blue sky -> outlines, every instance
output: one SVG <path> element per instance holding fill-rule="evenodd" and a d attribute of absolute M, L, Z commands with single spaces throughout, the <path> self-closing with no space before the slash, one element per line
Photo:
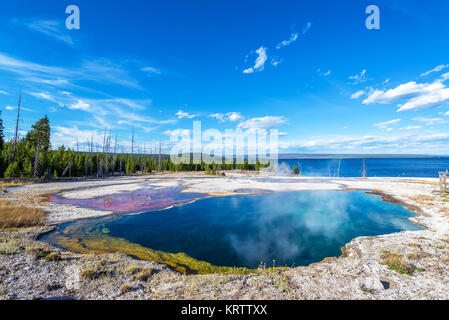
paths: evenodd
<path fill-rule="evenodd" d="M 408 153 L 449 154 L 449 1 L 252 1 L 26 1 L 18 0 L 3 3 L 0 13 L 0 102 L 7 138 L 13 134 L 19 89 L 23 89 L 23 110 L 20 126 L 22 133 L 46 113 L 50 119 L 53 130 L 53 147 L 63 145 L 74 147 L 76 137 L 82 145 L 93 134 L 96 142 L 101 143 L 104 129 L 110 129 L 125 151 L 130 151 L 131 132 L 134 127 L 137 145 L 148 150 L 159 140 L 168 141 L 170 132 L 192 130 L 192 121 L 201 120 L 203 129 L 278 128 L 280 153 Z M 367 30 L 365 7 L 374 3 L 380 8 L 381 30 Z M 81 30 L 67 30 L 65 8 L 72 4 L 80 6 Z"/>

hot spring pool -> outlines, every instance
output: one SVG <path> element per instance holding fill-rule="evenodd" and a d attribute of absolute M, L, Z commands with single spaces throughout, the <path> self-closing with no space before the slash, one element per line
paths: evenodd
<path fill-rule="evenodd" d="M 257 268 L 260 264 L 283 266 L 300 266 L 320 261 L 326 257 L 341 255 L 341 247 L 358 236 L 374 236 L 408 230 L 418 230 L 423 229 L 407 220 L 415 214 L 401 206 L 385 202 L 378 196 L 359 191 L 350 192 L 342 191 L 301 191 L 254 195 L 219 197 L 210 197 L 162 211 L 155 211 L 138 214 L 117 216 L 70 223 L 60 227 L 58 231 L 45 237 L 47 241 L 61 244 L 61 235 L 65 240 L 65 245 L 71 241 L 98 236 L 98 231 L 107 238 L 112 238 L 160 251 L 171 253 L 183 253 L 195 259 L 208 262 L 216 266 Z"/>

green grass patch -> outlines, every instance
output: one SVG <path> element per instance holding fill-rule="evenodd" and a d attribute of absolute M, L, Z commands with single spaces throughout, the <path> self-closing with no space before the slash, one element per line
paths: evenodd
<path fill-rule="evenodd" d="M 386 252 L 381 256 L 381 260 L 380 264 L 387 265 L 390 270 L 393 270 L 401 274 L 405 274 L 411 276 L 413 275 L 413 272 L 418 270 L 417 268 L 412 265 L 408 263 L 397 253 L 394 253 Z"/>
<path fill-rule="evenodd" d="M 86 229 L 75 224 L 67 226 L 62 232 L 57 232 L 51 235 L 53 241 L 70 250 L 81 253 L 92 253 L 99 254 L 119 252 L 123 253 L 141 260 L 152 261 L 168 265 L 173 270 L 186 274 L 250 274 L 257 273 L 259 269 L 251 269 L 240 267 L 229 267 L 215 266 L 208 262 L 195 259 L 184 253 L 170 253 L 151 249 L 142 246 L 138 244 L 132 243 L 125 239 L 111 236 L 103 232 L 104 227 L 100 222 L 96 224 L 92 222 L 94 224 Z M 288 268 L 280 268 L 276 267 L 275 270 L 284 270 Z M 127 271 L 133 273 L 137 271 L 132 269 Z"/>

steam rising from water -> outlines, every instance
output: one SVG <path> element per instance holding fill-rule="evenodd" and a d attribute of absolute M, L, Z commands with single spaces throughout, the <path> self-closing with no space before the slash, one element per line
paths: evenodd
<path fill-rule="evenodd" d="M 276 175 L 281 176 L 287 176 L 293 174 L 292 168 L 285 163 L 286 162 L 281 162 L 277 167 L 276 171 Z"/>
<path fill-rule="evenodd" d="M 309 238 L 320 238 L 329 242 L 335 242 L 342 238 L 344 231 L 344 226 L 349 220 L 348 210 L 349 198 L 347 193 L 331 194 L 324 192 L 317 192 L 313 193 L 284 193 L 281 200 L 277 197 L 262 197 L 255 208 L 259 213 L 252 231 L 245 234 L 230 234 L 229 239 L 234 251 L 248 264 L 253 264 L 258 261 L 269 263 L 273 260 L 282 261 L 292 261 L 294 257 L 301 256 L 314 245 L 309 242 Z"/>

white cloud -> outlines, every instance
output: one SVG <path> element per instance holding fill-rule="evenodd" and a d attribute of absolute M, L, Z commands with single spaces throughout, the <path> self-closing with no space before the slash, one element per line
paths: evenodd
<path fill-rule="evenodd" d="M 168 130 L 162 133 L 165 135 L 172 136 L 190 136 L 191 130 L 187 129 L 176 129 L 174 130 Z"/>
<path fill-rule="evenodd" d="M 191 119 L 195 117 L 195 115 L 191 114 L 188 113 L 181 110 L 179 110 L 176 114 L 176 115 L 179 119 L 188 118 L 186 119 Z"/>
<path fill-rule="evenodd" d="M 229 121 L 234 122 L 240 121 L 244 119 L 244 118 L 240 113 L 236 112 L 229 112 L 231 113 L 227 113 L 226 116 L 229 120 Z"/>
<path fill-rule="evenodd" d="M 67 107 L 70 109 L 77 110 L 89 111 L 88 110 L 90 109 L 90 105 L 87 103 L 81 100 L 78 100 L 77 103 L 73 104 Z"/>
<path fill-rule="evenodd" d="M 122 98 L 96 99 L 91 99 L 69 95 L 60 92 L 56 92 L 52 95 L 45 92 L 27 92 L 38 98 L 50 101 L 62 107 L 74 110 L 82 110 L 90 113 L 89 120 L 93 119 L 97 122 L 89 125 L 96 127 L 105 127 L 109 128 L 120 120 L 125 120 L 120 124 L 127 124 L 138 127 L 142 125 L 154 124 L 160 126 L 160 125 L 176 123 L 176 119 L 159 120 L 133 112 L 133 110 L 146 110 L 146 105 L 151 104 L 151 100 L 142 100 Z"/>
<path fill-rule="evenodd" d="M 255 61 L 255 65 L 252 67 L 244 70 L 243 73 L 248 74 L 256 72 L 259 72 L 264 70 L 264 65 L 268 58 L 267 55 L 266 51 L 267 49 L 265 47 L 261 46 L 260 48 L 256 50 L 256 52 L 258 55 L 258 56 Z"/>
<path fill-rule="evenodd" d="M 441 77 L 441 79 L 443 82 L 449 80 L 449 71 L 448 73 L 444 73 Z"/>
<path fill-rule="evenodd" d="M 48 74 L 64 74 L 66 70 L 62 69 L 63 68 L 51 67 L 42 65 L 30 62 L 17 59 L 0 53 L 0 69 L 3 70 L 13 72 L 20 74 L 26 74 L 32 72 Z"/>
<path fill-rule="evenodd" d="M 225 114 L 220 113 L 217 113 L 209 115 L 209 117 L 214 118 L 215 118 L 220 121 L 223 122 L 225 119 Z"/>
<path fill-rule="evenodd" d="M 52 146 L 57 147 L 62 145 L 73 148 L 76 144 L 76 139 L 78 139 L 79 143 L 86 143 L 91 140 L 93 136 L 93 143 L 100 146 L 103 142 L 103 133 L 95 130 L 81 130 L 76 126 L 72 127 L 52 126 L 52 134 L 51 136 Z"/>
<path fill-rule="evenodd" d="M 307 33 L 310 29 L 312 25 L 312 24 L 311 22 L 307 22 L 307 23 L 303 29 L 302 33 L 303 35 Z"/>
<path fill-rule="evenodd" d="M 141 71 L 149 73 L 154 74 L 160 75 L 161 73 L 161 71 L 153 67 L 145 67 L 141 69 Z"/>
<path fill-rule="evenodd" d="M 286 119 L 282 116 L 268 116 L 264 117 L 256 118 L 249 119 L 238 124 L 237 128 L 247 129 L 251 131 L 252 132 L 256 132 L 259 130 L 266 130 L 279 127 L 280 126 L 286 123 Z"/>
<path fill-rule="evenodd" d="M 278 136 L 282 137 L 280 136 L 287 136 L 288 134 L 288 132 L 279 132 L 278 135 Z"/>
<path fill-rule="evenodd" d="M 449 64 L 445 65 L 440 65 L 431 70 L 428 71 L 421 74 L 420 77 L 424 77 L 432 73 L 441 71 L 442 70 L 449 67 Z"/>
<path fill-rule="evenodd" d="M 218 113 L 212 114 L 208 117 L 214 118 L 220 121 L 221 122 L 227 122 L 225 121 L 235 122 L 243 120 L 245 118 L 238 112 L 230 112 L 225 114 L 221 113 Z"/>
<path fill-rule="evenodd" d="M 418 117 L 413 119 L 413 120 L 416 121 L 423 123 L 425 123 L 426 126 L 429 126 L 437 124 L 443 124 L 448 122 L 448 121 L 441 118 L 428 118 Z"/>
<path fill-rule="evenodd" d="M 35 97 L 46 100 L 57 103 L 56 102 L 56 99 L 51 95 L 47 93 L 43 92 L 27 92 L 30 94 Z"/>
<path fill-rule="evenodd" d="M 391 125 L 392 125 L 396 124 L 402 120 L 400 119 L 395 119 L 393 120 L 392 120 L 375 124 L 374 125 L 374 126 L 385 130 L 390 131 L 393 129 L 388 127 Z"/>
<path fill-rule="evenodd" d="M 351 99 L 356 99 L 360 98 L 360 97 L 365 95 L 367 93 L 363 90 L 359 90 L 361 91 L 358 91 L 351 95 Z"/>
<path fill-rule="evenodd" d="M 419 84 L 414 81 L 399 85 L 398 87 L 386 91 L 382 90 L 374 90 L 369 95 L 362 103 L 365 104 L 370 104 L 374 103 L 387 104 L 399 101 L 404 101 L 403 105 L 398 103 L 399 111 L 414 110 L 440 106 L 449 101 L 449 89 L 443 83 L 441 78 L 431 83 L 421 83 Z"/>
<path fill-rule="evenodd" d="M 120 64 L 116 64 L 107 59 L 87 59 L 78 66 L 74 67 L 73 69 L 48 66 L 14 58 L 0 52 L 0 69 L 9 72 L 25 77 L 21 80 L 26 81 L 42 83 L 53 86 L 66 86 L 70 84 L 70 81 L 79 81 L 80 79 L 102 83 L 110 83 L 128 87 L 141 89 L 138 81 L 130 77 L 128 73 Z"/>
<path fill-rule="evenodd" d="M 317 74 L 318 72 L 320 76 L 326 77 L 330 75 L 331 74 L 331 70 L 330 69 L 326 72 L 321 72 L 321 71 L 320 67 L 317 71 Z"/>
<path fill-rule="evenodd" d="M 18 108 L 17 106 L 9 106 L 9 105 L 5 107 L 5 109 L 10 111 L 15 110 L 19 109 Z M 31 109 L 27 108 L 26 108 L 22 106 L 21 106 L 20 110 L 22 111 L 35 112 L 37 112 Z"/>
<path fill-rule="evenodd" d="M 4 95 L 8 95 L 10 94 L 4 91 L 0 90 L 0 94 Z"/>
<path fill-rule="evenodd" d="M 62 31 L 67 29 L 65 27 L 60 25 L 59 21 L 47 20 L 43 20 L 41 21 L 35 21 L 27 24 L 28 27 L 33 30 L 41 33 L 47 36 L 52 38 L 66 43 L 72 45 L 73 41 L 69 34 L 64 34 Z"/>
<path fill-rule="evenodd" d="M 366 76 L 366 71 L 364 68 L 359 74 L 352 76 L 349 77 L 350 80 L 353 80 L 353 83 L 356 84 L 362 83 L 367 81 L 368 80 Z"/>
<path fill-rule="evenodd" d="M 33 82 L 41 84 L 45 84 L 50 86 L 57 87 L 65 86 L 70 85 L 70 82 L 66 79 L 48 79 L 32 77 L 27 77 L 29 78 L 24 78 L 21 80 L 26 81 Z"/>
<path fill-rule="evenodd" d="M 449 116 L 449 111 L 445 113 L 444 116 Z"/>
<path fill-rule="evenodd" d="M 401 130 L 416 130 L 422 128 L 422 126 L 409 126 L 405 127 L 399 129 Z"/>
<path fill-rule="evenodd" d="M 271 59 L 271 66 L 272 64 L 275 68 L 276 67 L 283 62 L 283 59 L 278 57 L 275 57 Z"/>
<path fill-rule="evenodd" d="M 303 152 L 306 151 L 311 152 L 330 153 L 341 152 L 345 150 L 352 151 L 357 150 L 361 153 L 375 150 L 378 153 L 402 153 L 431 154 L 435 154 L 436 150 L 441 154 L 449 154 L 449 133 L 439 133 L 417 134 L 406 134 L 395 136 L 389 134 L 385 136 L 325 136 L 296 141 L 279 141 L 280 149 L 299 149 Z"/>
<path fill-rule="evenodd" d="M 151 127 L 146 124 L 145 125 L 135 122 L 122 119 L 122 120 L 117 121 L 117 124 L 120 125 L 128 125 L 128 126 L 133 128 L 137 128 L 141 129 L 147 133 L 151 132 L 159 128 L 160 127 L 154 126 Z M 102 119 L 96 118 L 97 122 L 98 120 L 100 124 L 103 122 Z M 104 128 L 110 127 L 106 124 L 102 124 L 101 127 L 106 127 Z"/>
<path fill-rule="evenodd" d="M 298 37 L 298 34 L 296 33 L 292 33 L 289 39 L 283 41 L 276 46 L 277 49 L 281 49 L 283 47 L 291 45 L 293 42 L 297 41 Z"/>

